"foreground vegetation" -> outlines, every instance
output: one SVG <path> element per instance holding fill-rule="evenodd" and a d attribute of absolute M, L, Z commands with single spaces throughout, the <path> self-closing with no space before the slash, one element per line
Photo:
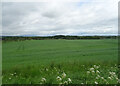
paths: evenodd
<path fill-rule="evenodd" d="M 99 40 L 30 40 L 15 42 L 15 41 L 3 43 L 3 84 L 116 84 L 119 82 L 118 75 L 118 66 L 117 61 L 118 61 L 117 57 L 118 51 L 117 46 L 118 48 L 117 42 L 119 42 L 115 39 L 101 39 Z"/>

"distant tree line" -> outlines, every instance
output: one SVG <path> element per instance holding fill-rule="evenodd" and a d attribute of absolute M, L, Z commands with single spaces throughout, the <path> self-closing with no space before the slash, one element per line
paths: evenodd
<path fill-rule="evenodd" d="M 49 40 L 54 39 L 61 39 L 74 40 L 87 39 L 116 39 L 119 37 L 115 36 L 72 36 L 66 35 L 68 36 L 62 35 L 57 35 L 53 36 L 47 36 L 41 37 L 43 36 L 36 37 L 38 36 L 33 37 L 29 37 L 19 36 L 3 36 L 2 39 L 4 41 L 18 41 L 31 40 L 47 40 L 51 39 Z"/>

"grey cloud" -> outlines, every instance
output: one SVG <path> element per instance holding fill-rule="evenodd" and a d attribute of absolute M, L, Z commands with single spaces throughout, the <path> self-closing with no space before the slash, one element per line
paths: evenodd
<path fill-rule="evenodd" d="M 117 32 L 117 12 L 115 7 L 113 6 L 109 3 L 96 3 L 90 3 L 91 4 L 89 7 L 89 3 L 85 3 L 83 4 L 81 3 L 75 2 L 79 4 L 76 5 L 75 3 L 42 3 L 44 2 L 38 3 L 22 2 L 12 3 L 8 3 L 10 2 L 6 3 L 3 3 L 3 27 L 3 35 L 54 35 L 59 34 L 68 35 L 72 35 L 91 34 L 116 34 Z M 109 8 L 113 8 L 111 10 L 107 7 L 104 6 L 107 4 L 112 7 Z M 110 14 L 109 16 L 107 15 Z"/>
<path fill-rule="evenodd" d="M 54 18 L 60 16 L 58 14 L 53 11 L 49 12 L 44 12 L 42 15 L 49 18 Z"/>

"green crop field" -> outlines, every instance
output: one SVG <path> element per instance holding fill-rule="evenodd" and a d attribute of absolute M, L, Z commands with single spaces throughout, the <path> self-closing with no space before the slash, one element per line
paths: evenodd
<path fill-rule="evenodd" d="M 3 42 L 2 48 L 3 64 L 3 84 L 116 84 L 120 81 L 117 76 L 118 76 L 118 70 L 117 66 L 118 56 L 118 41 L 115 39 L 99 39 L 101 40 L 95 39 L 97 40 L 34 40 L 18 41 L 20 42 L 15 41 L 7 42 Z"/>

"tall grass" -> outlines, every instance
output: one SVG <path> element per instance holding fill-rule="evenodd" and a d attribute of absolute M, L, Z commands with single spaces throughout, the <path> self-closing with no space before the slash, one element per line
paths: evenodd
<path fill-rule="evenodd" d="M 17 42 L 13 42 L 3 43 L 3 83 L 6 84 L 117 84 L 119 81 L 118 76 L 117 78 L 118 72 L 118 67 L 117 63 L 118 59 L 118 49 L 117 51 L 118 45 L 117 40 L 113 39 L 107 39 L 103 40 L 33 40 Z"/>

